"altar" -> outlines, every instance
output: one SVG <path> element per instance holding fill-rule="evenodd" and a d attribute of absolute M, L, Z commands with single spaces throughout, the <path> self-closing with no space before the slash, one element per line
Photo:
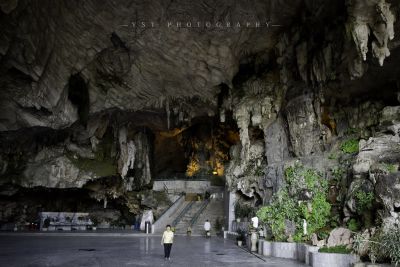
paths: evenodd
<path fill-rule="evenodd" d="M 67 231 L 76 230 L 84 231 L 94 226 L 93 223 L 89 217 L 89 213 L 79 212 L 39 212 L 40 224 L 40 231 L 52 231 L 63 230 Z"/>

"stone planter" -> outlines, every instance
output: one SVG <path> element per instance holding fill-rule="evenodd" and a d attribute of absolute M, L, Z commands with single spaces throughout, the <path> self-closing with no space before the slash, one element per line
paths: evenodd
<path fill-rule="evenodd" d="M 297 243 L 277 242 L 273 242 L 272 245 L 272 256 L 275 257 L 282 258 L 293 259 L 297 260 Z"/>
<path fill-rule="evenodd" d="M 263 251 L 262 249 L 262 255 L 267 256 L 272 256 L 272 243 L 274 242 L 266 241 L 264 239 L 262 247 Z"/>
<path fill-rule="evenodd" d="M 305 254 L 305 261 L 304 261 L 307 265 L 311 265 L 311 257 L 313 252 L 318 252 L 319 248 L 320 247 L 308 245 L 304 244 Z"/>
<path fill-rule="evenodd" d="M 351 254 L 328 253 L 317 252 L 311 252 L 311 257 L 310 265 L 314 267 L 349 267 L 353 265 L 355 263 L 359 261 L 359 257 L 355 255 Z"/>
<path fill-rule="evenodd" d="M 251 231 L 250 242 L 251 240 L 251 252 L 253 252 L 257 251 L 257 245 L 258 239 L 256 231 Z"/>
<path fill-rule="evenodd" d="M 353 264 L 352 267 L 392 267 L 395 265 L 387 264 L 383 264 L 367 262 L 360 262 Z"/>
<path fill-rule="evenodd" d="M 275 257 L 284 258 L 294 259 L 301 262 L 305 262 L 306 264 L 310 263 L 311 252 L 318 252 L 319 247 L 309 245 L 302 243 L 273 242 L 264 240 L 259 240 L 259 254 L 266 256 L 271 256 Z"/>
<path fill-rule="evenodd" d="M 307 251 L 306 253 L 306 247 L 307 245 L 303 243 L 297 243 L 297 247 L 296 251 L 297 255 L 297 260 L 303 262 L 305 262 L 306 255 Z"/>
<path fill-rule="evenodd" d="M 261 255 L 263 255 L 263 248 L 264 240 L 258 240 L 258 252 L 257 253 Z"/>

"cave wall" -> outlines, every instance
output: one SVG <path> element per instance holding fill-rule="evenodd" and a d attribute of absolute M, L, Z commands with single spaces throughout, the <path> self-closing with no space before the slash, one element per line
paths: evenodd
<path fill-rule="evenodd" d="M 0 197 L 5 208 L 0 221 L 24 221 L 15 214 L 25 214 L 31 201 L 34 211 L 48 208 L 42 199 L 25 198 L 23 192 L 58 194 L 63 200 L 74 189 L 80 190 L 76 198 L 91 205 L 61 205 L 63 209 L 92 208 L 133 215 L 150 208 L 161 214 L 160 200 L 166 207 L 169 202 L 151 192 L 152 181 L 159 176 L 188 172 L 225 174 L 227 187 L 255 207 L 267 203 L 284 182 L 284 169 L 298 161 L 322 172 L 327 179 L 334 177 L 341 169 L 342 183 L 334 186 L 342 218 L 347 219 L 354 216 L 354 193 L 359 187 L 376 195 L 376 204 L 390 224 L 400 211 L 397 196 L 390 185 L 398 183 L 398 128 L 400 40 L 396 34 L 399 30 L 399 2 L 386 0 L 316 1 L 294 1 L 284 0 L 244 2 L 230 1 L 188 3 L 184 1 L 118 2 L 85 1 L 72 4 L 68 1 L 37 1 L 10 0 L 1 2 L 0 32 Z M 250 21 L 267 18 L 280 26 L 258 30 L 253 28 L 209 29 L 167 28 L 163 21 L 185 21 L 190 15 L 201 21 L 239 20 Z M 350 154 L 342 152 L 342 143 L 349 139 L 359 139 L 359 153 Z M 160 27 L 140 27 L 134 24 L 152 17 Z M 392 172 L 385 171 L 384 166 L 391 166 Z"/>
<path fill-rule="evenodd" d="M 399 72 L 397 65 L 399 51 L 397 38 L 391 32 L 399 25 L 395 18 L 399 8 L 382 1 L 365 3 L 349 1 L 344 5 L 338 2 L 329 12 L 324 6 L 319 7 L 325 24 L 316 24 L 321 18 L 311 18 L 306 11 L 303 15 L 304 23 L 298 28 L 294 27 L 282 35 L 276 46 L 274 57 L 257 54 L 245 73 L 237 73 L 246 77 L 231 88 L 230 96 L 226 98 L 222 106 L 222 113 L 231 110 L 239 128 L 241 143 L 231 148 L 231 160 L 228 165 L 226 174 L 228 186 L 237 195 L 238 201 L 258 207 L 268 204 L 272 197 L 285 183 L 285 168 L 301 164 L 317 170 L 330 182 L 330 200 L 333 207 L 333 216 L 340 218 L 340 223 L 361 216 L 356 208 L 357 195 L 360 191 L 374 196 L 372 220 L 383 220 L 384 225 L 395 225 L 398 221 L 398 203 L 394 196 L 397 187 L 398 165 L 397 120 Z M 252 139 L 250 133 L 256 128 L 264 132 L 263 138 Z M 345 147 L 352 141 L 356 142 L 357 151 L 348 152 Z M 393 182 L 392 186 L 382 186 L 388 180 Z M 318 7 L 310 4 L 308 12 Z M 345 9 L 348 14 L 347 18 L 341 15 Z M 270 62 L 271 58 L 277 62 L 277 66 Z M 268 66 L 260 71 L 260 65 Z M 392 49 L 390 54 L 386 48 Z M 365 223 L 369 226 L 374 223 Z"/>

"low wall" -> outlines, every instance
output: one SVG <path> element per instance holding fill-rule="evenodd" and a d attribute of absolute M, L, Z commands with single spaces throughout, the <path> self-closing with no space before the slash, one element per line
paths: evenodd
<path fill-rule="evenodd" d="M 274 257 L 292 259 L 296 259 L 297 261 L 297 247 L 298 247 L 296 243 L 282 242 L 275 242 L 273 243 L 272 244 L 272 256 Z"/>
<path fill-rule="evenodd" d="M 227 239 L 234 241 L 236 241 L 237 236 L 238 238 L 238 233 L 234 232 L 226 231 L 224 231 L 224 238 Z"/>
<path fill-rule="evenodd" d="M 286 258 L 296 260 L 300 262 L 305 262 L 307 265 L 315 267 L 349 267 L 353 264 L 359 261 L 359 257 L 351 254 L 326 253 L 318 252 L 319 247 L 309 245 L 301 243 L 278 242 L 274 242 L 263 240 L 259 240 L 258 244 L 259 248 L 259 253 L 265 256 L 268 256 L 280 258 Z"/>
<path fill-rule="evenodd" d="M 169 192 L 171 191 L 176 192 L 197 193 L 203 193 L 210 188 L 211 184 L 210 185 L 210 181 L 206 180 L 156 180 L 153 184 L 153 190 L 156 191 L 165 191 L 167 188 Z"/>
<path fill-rule="evenodd" d="M 327 253 L 313 252 L 311 254 L 311 266 L 326 267 L 349 267 L 353 265 L 355 263 L 359 261 L 359 259 L 356 255 L 349 254 Z"/>

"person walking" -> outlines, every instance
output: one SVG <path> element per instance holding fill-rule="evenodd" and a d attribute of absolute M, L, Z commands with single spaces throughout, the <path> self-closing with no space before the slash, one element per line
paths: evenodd
<path fill-rule="evenodd" d="M 206 237 L 210 237 L 211 224 L 210 224 L 209 220 L 205 220 L 207 221 L 204 223 L 204 228 L 206 236 Z"/>
<path fill-rule="evenodd" d="M 174 236 L 174 234 L 172 230 L 170 225 L 167 225 L 162 237 L 161 244 L 162 245 L 164 246 L 164 252 L 165 260 L 170 260 L 170 254 L 173 242 Z"/>

